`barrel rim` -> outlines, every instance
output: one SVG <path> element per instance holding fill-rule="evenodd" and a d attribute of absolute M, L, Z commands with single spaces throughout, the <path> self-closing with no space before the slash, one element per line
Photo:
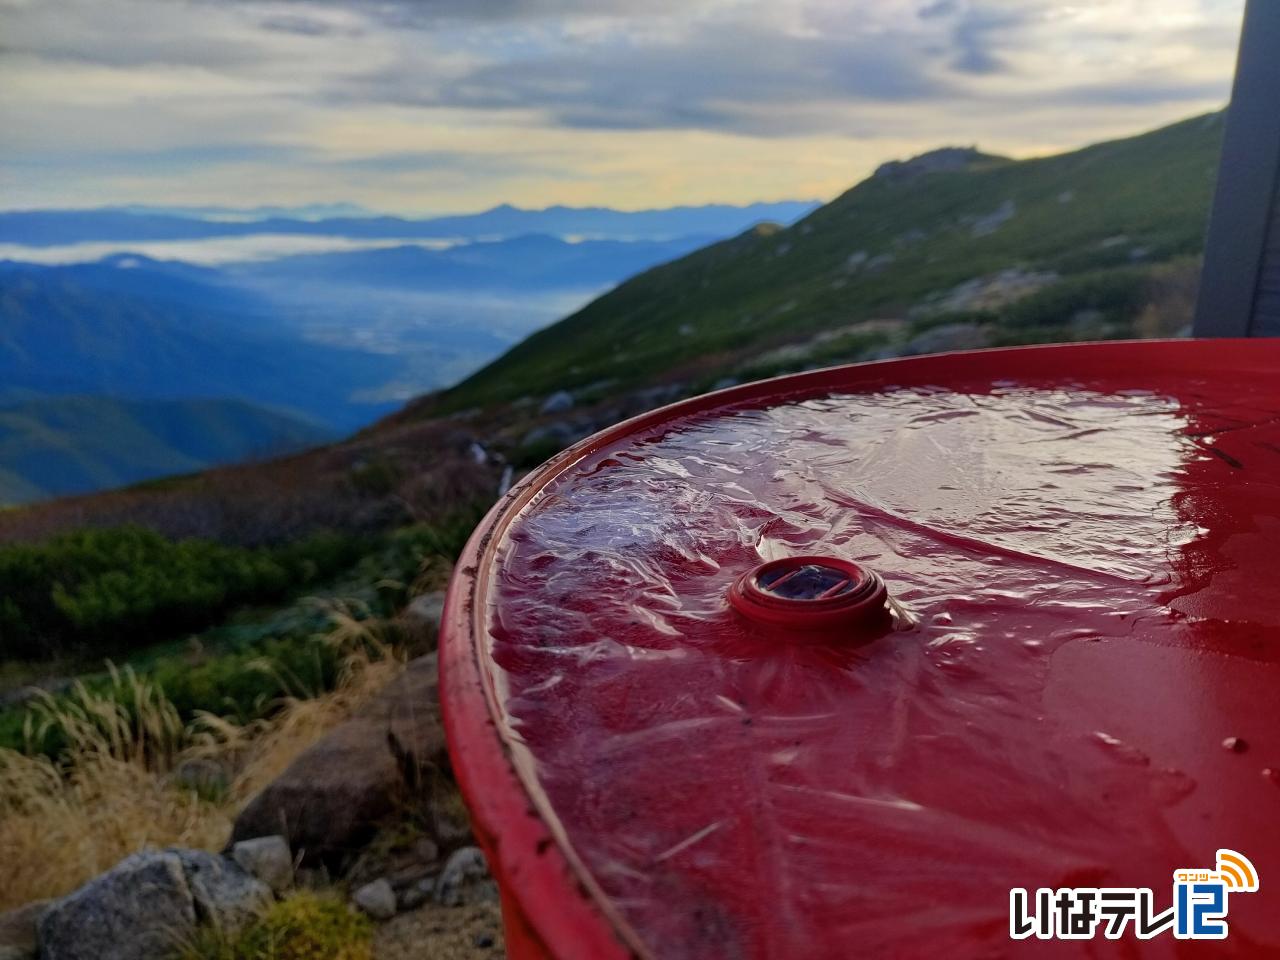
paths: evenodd
<path fill-rule="evenodd" d="M 446 596 L 439 641 L 441 703 L 451 762 L 472 816 L 473 827 L 503 892 L 504 911 L 515 910 L 546 956 L 564 960 L 616 960 L 653 957 L 640 935 L 615 909 L 574 850 L 550 805 L 527 783 L 502 735 L 496 700 L 479 661 L 486 611 L 481 604 L 495 552 L 509 528 L 541 491 L 586 457 L 625 438 L 666 423 L 737 404 L 792 401 L 824 394 L 944 385 L 967 379 L 1015 380 L 1050 376 L 1069 383 L 1073 376 L 1090 377 L 1141 372 L 1143 376 L 1273 373 L 1280 369 L 1280 339 L 1223 339 L 1132 340 L 1020 346 L 899 358 L 833 367 L 744 384 L 685 399 L 622 421 L 576 443 L 526 475 L 488 511 L 463 550 Z"/>

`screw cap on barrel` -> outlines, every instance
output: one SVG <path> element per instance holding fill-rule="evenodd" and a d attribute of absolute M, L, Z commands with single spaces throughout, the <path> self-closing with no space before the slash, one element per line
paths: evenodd
<path fill-rule="evenodd" d="M 729 601 L 739 614 L 761 625 L 781 630 L 839 632 L 846 637 L 859 639 L 879 631 L 890 620 L 886 609 L 887 589 L 879 575 L 853 562 L 839 558 L 816 556 L 799 556 L 779 559 L 758 566 L 741 576 L 730 589 Z"/>

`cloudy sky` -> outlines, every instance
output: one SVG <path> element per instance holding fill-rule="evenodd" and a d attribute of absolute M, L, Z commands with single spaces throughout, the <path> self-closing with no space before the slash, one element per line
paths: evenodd
<path fill-rule="evenodd" d="M 1244 0 L 442 0 L 0 0 L 0 208 L 132 203 L 252 205 L 347 201 L 398 213 L 465 211 L 496 205 L 600 204 L 631 208 L 691 203 L 832 197 L 880 163 L 944 144 L 972 144 L 1018 156 L 1044 153 L 1145 129 L 1221 106 L 1227 96 Z"/>

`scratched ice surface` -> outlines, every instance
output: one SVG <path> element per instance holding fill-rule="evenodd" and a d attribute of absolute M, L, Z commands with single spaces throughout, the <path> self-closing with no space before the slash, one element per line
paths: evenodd
<path fill-rule="evenodd" d="M 1068 390 L 989 382 L 967 392 L 909 389 L 722 410 L 633 438 L 580 462 L 531 504 L 510 531 L 489 596 L 491 658 L 509 733 L 528 781 L 591 876 L 657 958 L 780 958 L 870 956 L 1006 955 L 1008 888 L 1136 884 L 1164 890 L 1171 868 L 1203 861 L 1232 839 L 1277 870 L 1275 822 L 1280 792 L 1250 759 L 1247 780 L 1225 750 L 1204 748 L 1230 734 L 1275 743 L 1280 715 L 1270 729 L 1233 729 L 1234 698 L 1276 699 L 1278 654 L 1258 631 L 1280 625 L 1276 589 L 1232 606 L 1241 550 L 1275 585 L 1277 533 L 1259 514 L 1277 515 L 1280 439 L 1272 397 L 1241 388 L 1223 402 L 1207 387 L 1163 385 L 1118 392 L 1084 383 Z M 802 648 L 746 625 L 726 605 L 728 585 L 764 559 L 814 553 L 848 557 L 879 572 L 919 625 L 858 645 Z M 1231 950 L 1280 944 L 1280 920 L 1265 912 L 1236 919 Z M 1129 941 L 1122 948 L 1099 941 L 1088 956 L 1174 956 L 1172 943 Z M 1264 483 L 1248 507 L 1220 494 L 1248 471 Z"/>

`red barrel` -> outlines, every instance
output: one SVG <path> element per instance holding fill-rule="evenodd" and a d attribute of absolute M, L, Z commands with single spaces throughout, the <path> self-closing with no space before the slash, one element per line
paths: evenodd
<path fill-rule="evenodd" d="M 1280 956 L 1280 341 L 1116 343 L 1020 348 L 856 365 L 738 387 L 649 413 L 585 440 L 536 471 L 497 505 L 470 541 L 448 595 L 441 644 L 445 717 L 454 766 L 501 889 L 511 957 L 615 959 L 1085 956 L 1089 957 Z M 1061 939 L 1055 927 L 1016 939 L 1018 890 L 1034 928 L 1039 891 L 1152 891 L 1152 908 L 1163 912 L 1196 876 L 1227 891 L 1229 936 L 1214 944 L 1191 943 L 1170 927 L 1138 938 L 1135 921 L 1115 938 Z"/>

